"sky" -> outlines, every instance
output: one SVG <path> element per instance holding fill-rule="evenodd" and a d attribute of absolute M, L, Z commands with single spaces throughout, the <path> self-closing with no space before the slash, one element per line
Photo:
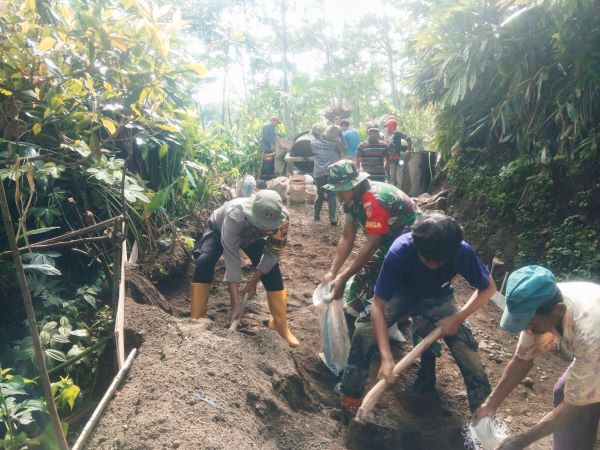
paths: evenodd
<path fill-rule="evenodd" d="M 355 21 L 362 16 L 373 12 L 384 11 L 385 6 L 382 0 L 323 0 L 324 16 L 328 18 L 329 24 L 334 35 L 340 34 L 345 24 Z M 214 104 L 221 104 L 222 86 L 222 69 L 211 69 L 207 77 L 215 80 L 201 85 L 193 96 L 203 105 Z M 293 62 L 302 72 L 314 77 L 318 71 L 319 67 L 323 64 L 322 55 L 316 52 L 307 52 L 295 55 Z M 232 66 L 228 74 L 228 88 L 231 99 L 243 95 L 243 87 L 242 72 L 240 66 Z M 290 17 L 288 22 L 293 23 L 297 18 Z"/>

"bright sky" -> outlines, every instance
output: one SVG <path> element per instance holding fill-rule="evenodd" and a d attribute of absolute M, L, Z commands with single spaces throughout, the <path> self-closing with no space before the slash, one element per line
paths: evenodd
<path fill-rule="evenodd" d="M 337 36 L 343 30 L 344 24 L 354 22 L 362 16 L 371 13 L 384 12 L 384 5 L 382 0 L 323 0 L 324 8 L 324 16 L 328 18 L 332 33 Z M 215 77 L 214 81 L 202 85 L 194 95 L 201 104 L 218 104 L 222 101 L 223 73 L 221 69 L 214 69 L 209 72 L 208 77 Z M 323 62 L 322 57 L 318 52 L 307 52 L 294 56 L 293 62 L 302 72 L 314 76 Z M 240 66 L 234 66 L 229 69 L 228 80 L 229 98 L 241 97 L 243 93 L 243 85 L 242 72 Z M 288 19 L 289 23 L 294 23 L 297 19 L 291 15 Z"/>

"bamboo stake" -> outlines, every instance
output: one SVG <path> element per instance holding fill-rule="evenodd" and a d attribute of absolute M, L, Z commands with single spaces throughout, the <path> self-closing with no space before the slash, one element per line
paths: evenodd
<path fill-rule="evenodd" d="M 116 223 L 123 222 L 126 218 L 122 215 L 120 215 L 94 225 L 71 232 L 49 239 L 34 244 L 30 247 L 37 246 L 46 245 L 69 240 L 71 238 L 103 229 L 116 222 Z M 29 248 L 29 246 L 25 246 L 17 249 L 20 252 L 27 251 Z M 11 254 L 11 251 L 6 251 L 1 253 L 0 252 L 0 257 Z"/>
<path fill-rule="evenodd" d="M 58 445 L 61 450 L 69 450 L 62 428 L 55 403 L 52 395 L 50 382 L 45 361 L 45 357 L 40 340 L 33 306 L 21 258 L 19 252 L 3 183 L 0 180 L 0 206 L 2 213 L 5 230 L 10 246 L 22 295 L 33 343 L 37 365 L 40 373 L 40 379 L 49 414 Z"/>
<path fill-rule="evenodd" d="M 124 221 L 121 228 L 122 235 L 116 242 L 114 253 L 113 286 L 113 302 L 115 322 L 115 326 L 114 330 L 117 360 L 119 368 L 124 367 L 125 357 L 124 334 L 124 313 L 125 291 L 125 268 L 127 260 L 126 229 L 126 222 Z M 125 218 L 126 210 L 125 183 L 128 159 L 124 163 L 122 171 L 121 190 L 121 215 Z"/>
<path fill-rule="evenodd" d="M 112 239 L 109 235 L 104 236 L 85 238 L 61 242 L 57 242 L 49 244 L 33 244 L 28 247 L 22 247 L 18 249 L 20 253 L 27 251 L 42 250 L 46 250 L 61 247 L 69 246 L 73 246 L 85 243 L 92 243 Z M 10 256 L 11 252 L 4 252 L 0 253 L 0 257 Z"/>
<path fill-rule="evenodd" d="M 90 433 L 98 421 L 104 409 L 122 380 L 124 376 L 130 367 L 136 354 L 137 350 L 134 348 L 130 353 L 122 368 L 119 371 L 105 394 L 79 436 L 72 448 L 72 450 L 78 450 L 82 449 Z"/>
<path fill-rule="evenodd" d="M 119 368 L 123 367 L 125 359 L 124 330 L 124 324 L 125 320 L 124 315 L 125 291 L 125 270 L 127 259 L 127 246 L 125 241 L 121 245 L 121 252 L 119 272 L 118 278 L 119 282 L 117 288 L 117 303 L 115 313 L 115 327 L 114 332 L 118 364 Z"/>
<path fill-rule="evenodd" d="M 44 245 L 63 241 L 85 234 L 100 230 L 105 228 L 114 223 L 124 222 L 125 218 L 123 215 L 119 215 L 88 227 L 87 227 L 52 238 L 36 243 L 38 245 Z"/>

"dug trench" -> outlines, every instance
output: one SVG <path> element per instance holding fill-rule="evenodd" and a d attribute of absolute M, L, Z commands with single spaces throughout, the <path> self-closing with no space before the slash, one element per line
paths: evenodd
<path fill-rule="evenodd" d="M 278 335 L 265 327 L 268 311 L 265 293 L 259 287 L 259 294 L 249 303 L 239 332 L 228 330 L 229 297 L 224 283 L 214 282 L 209 301 L 208 318 L 194 323 L 189 321 L 189 277 L 169 286 L 161 293 L 171 309 L 171 315 L 157 307 L 137 303 L 129 298 L 126 304 L 126 324 L 129 347 L 139 347 L 139 352 L 125 381 L 105 411 L 87 445 L 88 449 L 151 449 L 170 448 L 193 449 L 464 449 L 464 426 L 470 418 L 462 376 L 445 346 L 437 365 L 437 394 L 416 397 L 406 393 L 406 387 L 416 375 L 416 363 L 384 395 L 377 406 L 374 424 L 346 423 L 339 408 L 339 398 L 332 390 L 339 380 L 329 372 L 318 356 L 320 341 L 317 319 L 312 303 L 312 292 L 330 265 L 341 230 L 326 223 L 313 222 L 311 206 L 290 206 L 292 221 L 288 244 L 282 255 L 282 271 L 288 292 L 288 325 L 302 343 L 299 349 L 289 349 Z M 509 425 L 512 433 L 534 425 L 551 407 L 553 383 L 569 363 L 555 353 L 538 360 L 527 381 L 516 389 L 498 411 L 498 417 Z M 469 319 L 480 346 L 480 352 L 492 385 L 496 383 L 515 348 L 516 338 L 498 329 L 500 312 L 489 303 Z M 462 279 L 455 282 L 457 301 L 464 304 L 472 291 Z M 550 448 L 550 438 L 545 438 L 529 448 L 544 449 Z M 372 363 L 369 387 L 374 383 L 379 361 Z M 409 348 L 394 348 L 397 360 Z M 219 264 L 215 279 L 222 279 L 224 267 Z M 248 275 L 252 269 L 247 261 L 244 269 Z"/>

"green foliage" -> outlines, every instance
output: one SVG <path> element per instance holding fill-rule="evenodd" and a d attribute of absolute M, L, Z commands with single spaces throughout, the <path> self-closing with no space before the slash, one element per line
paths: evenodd
<path fill-rule="evenodd" d="M 80 388 L 74 384 L 72 379 L 68 377 L 60 377 L 59 381 L 52 383 L 51 388 L 52 394 L 57 404 L 58 408 L 65 408 L 68 406 L 70 410 L 72 410 L 75 402 L 78 397 L 80 392 Z"/>
<path fill-rule="evenodd" d="M 28 436 L 27 432 L 35 420 L 35 414 L 45 414 L 47 410 L 44 402 L 38 399 L 31 398 L 26 387 L 34 382 L 19 375 L 11 375 L 12 369 L 8 368 L 2 369 L 0 366 L 0 431 L 2 448 L 9 450 L 22 448 L 27 445 L 39 445 L 39 441 L 33 439 Z"/>
<path fill-rule="evenodd" d="M 465 193 L 472 206 L 488 211 L 501 221 L 508 221 L 517 235 L 518 262 L 546 263 L 560 275 L 591 275 L 598 262 L 592 252 L 597 252 L 599 229 L 597 183 L 600 166 L 598 143 L 600 117 L 597 62 L 600 30 L 596 25 L 600 19 L 600 12 L 594 2 L 540 2 L 534 5 L 526 5 L 519 1 L 489 2 L 468 0 L 459 2 L 442 2 L 430 5 L 424 27 L 413 39 L 412 50 L 416 65 L 414 84 L 423 104 L 437 107 L 435 144 L 448 161 L 451 183 Z M 583 218 L 577 227 L 565 225 L 574 214 Z M 579 250 L 580 238 L 591 244 L 589 253 Z"/>
<path fill-rule="evenodd" d="M 552 270 L 560 280 L 572 278 L 577 279 L 594 280 L 600 272 L 600 238 L 596 229 L 582 222 L 582 217 L 575 215 L 567 217 L 562 223 L 555 226 L 548 226 L 542 229 L 543 236 L 545 241 L 543 255 L 541 262 Z M 518 254 L 516 260 L 518 264 L 524 264 L 531 263 L 531 256 L 536 251 L 525 244 Z M 522 238 L 525 242 L 528 238 L 537 243 L 540 238 L 532 233 L 524 233 Z"/>
<path fill-rule="evenodd" d="M 42 442 L 48 446 L 44 448 L 55 448 L 48 443 L 53 433 L 47 429 L 43 429 L 44 418 L 47 414 L 47 407 L 45 401 L 41 398 L 37 398 L 38 393 L 34 381 L 11 373 L 13 369 L 8 368 L 4 369 L 0 368 L 0 432 L 2 448 L 9 450 L 25 448 L 25 446 L 38 445 Z M 72 410 L 81 390 L 70 377 L 66 376 L 51 384 L 51 391 L 59 410 Z M 32 438 L 32 436 L 43 436 L 41 440 Z M 68 426 L 65 422 L 64 427 Z"/>
<path fill-rule="evenodd" d="M 30 228 L 58 226 L 64 229 L 81 227 L 88 210 L 98 221 L 121 213 L 121 187 L 124 182 L 124 195 L 132 233 L 142 244 L 147 216 L 162 205 L 161 196 L 168 187 L 171 198 L 176 198 L 182 187 L 184 169 L 193 149 L 193 134 L 197 127 L 187 94 L 191 85 L 206 69 L 178 50 L 181 29 L 185 28 L 177 8 L 128 1 L 83 2 L 51 2 L 41 11 L 36 11 L 36 2 L 9 2 L 7 12 L 0 21 L 0 31 L 5 38 L 0 44 L 0 52 L 11 57 L 0 61 L 0 125 L 5 135 L 0 137 L 0 155 L 10 167 L 2 170 L 2 178 L 15 181 L 8 184 L 9 197 L 16 199 L 16 213 L 27 220 L 21 223 L 18 235 Z M 143 206 L 151 201 L 152 191 L 159 192 L 149 211 Z M 128 160 L 129 173 L 123 178 L 124 159 Z"/>

